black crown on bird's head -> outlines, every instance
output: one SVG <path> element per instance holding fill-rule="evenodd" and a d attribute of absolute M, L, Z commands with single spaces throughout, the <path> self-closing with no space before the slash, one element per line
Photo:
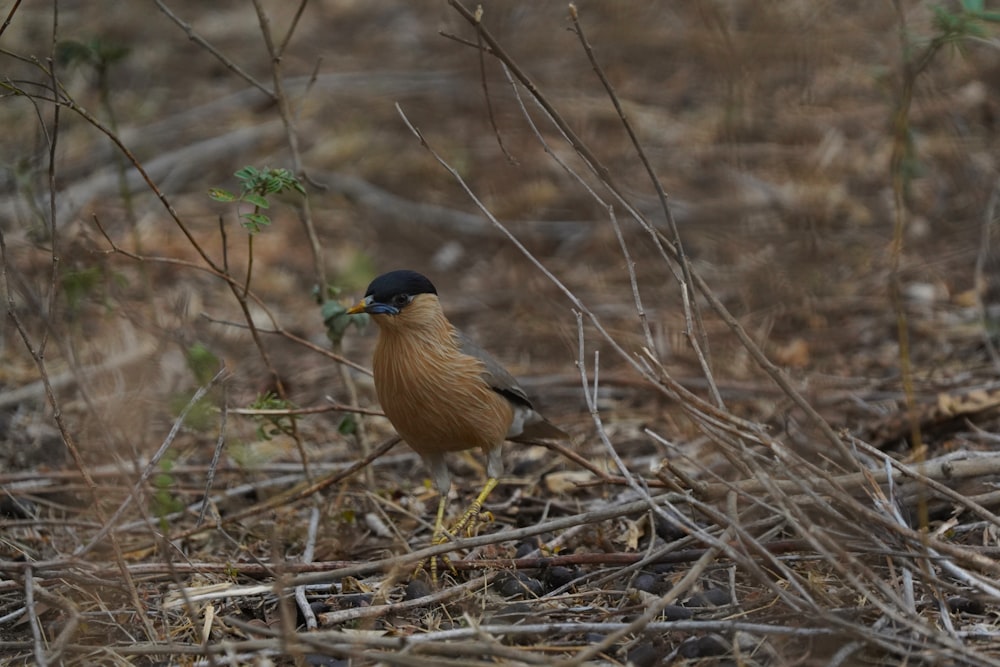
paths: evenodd
<path fill-rule="evenodd" d="M 437 294 L 435 287 L 424 275 L 412 270 L 396 270 L 381 275 L 374 279 L 369 285 L 363 302 L 347 312 L 366 312 L 370 314 L 384 314 L 395 315 L 413 299 L 417 294 Z"/>
<path fill-rule="evenodd" d="M 372 296 L 374 301 L 387 303 L 392 296 L 400 294 L 416 295 L 424 293 L 437 294 L 435 287 L 427 277 L 415 271 L 409 270 L 396 270 L 381 275 L 374 279 L 368 287 L 365 296 Z"/>

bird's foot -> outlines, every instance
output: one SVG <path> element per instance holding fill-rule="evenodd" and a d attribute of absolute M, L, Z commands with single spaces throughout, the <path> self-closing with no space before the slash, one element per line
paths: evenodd
<path fill-rule="evenodd" d="M 431 539 L 432 546 L 448 543 L 455 535 L 463 535 L 467 537 L 475 537 L 483 525 L 494 522 L 495 518 L 491 512 L 479 510 L 472 507 L 447 531 L 442 530 Z M 432 583 L 436 585 L 438 583 L 439 561 L 445 565 L 453 575 L 457 575 L 457 571 L 447 554 L 436 555 L 420 562 L 414 572 L 414 577 L 420 575 L 426 568 L 430 575 Z"/>
<path fill-rule="evenodd" d="M 418 563 L 413 573 L 413 578 L 420 576 L 426 567 L 430 574 L 432 585 L 436 586 L 438 582 L 438 564 L 439 558 L 454 574 L 458 574 L 446 553 L 439 556 L 432 556 Z M 435 546 L 449 542 L 452 535 L 444 529 L 444 514 L 446 502 L 446 498 L 443 494 L 439 502 L 432 536 L 431 545 Z"/>
<path fill-rule="evenodd" d="M 477 508 L 473 505 L 466 512 L 451 528 L 449 532 L 453 535 L 457 535 L 462 534 L 467 537 L 474 537 L 478 535 L 480 530 L 483 526 L 495 522 L 495 517 L 491 512 L 482 510 L 481 507 Z"/>
<path fill-rule="evenodd" d="M 432 556 L 420 562 L 415 569 L 411 578 L 416 578 L 420 576 L 426 568 L 429 573 L 432 584 L 436 586 L 439 581 L 439 560 L 450 570 L 453 575 L 457 575 L 457 571 L 447 554 Z M 431 545 L 436 546 L 449 542 L 451 537 L 443 530 L 432 538 Z"/>
<path fill-rule="evenodd" d="M 451 528 L 450 533 L 454 535 L 458 535 L 463 533 L 470 537 L 476 534 L 481 523 L 493 521 L 493 515 L 488 512 L 483 512 L 483 505 L 491 491 L 496 487 L 498 482 L 496 478 L 490 477 L 479 496 L 471 503 L 467 509 L 455 524 Z M 484 522 L 481 517 L 486 517 Z"/>
<path fill-rule="evenodd" d="M 496 478 L 491 477 L 487 481 L 482 491 L 449 531 L 445 531 L 443 524 L 446 502 L 446 495 L 442 493 L 438 506 L 431 544 L 435 546 L 451 541 L 456 536 L 465 535 L 470 537 L 477 534 L 480 526 L 485 523 L 491 522 L 495 519 L 490 512 L 483 512 L 483 504 L 489 494 L 496 486 L 498 482 Z M 414 571 L 414 577 L 418 576 L 423 570 L 427 562 L 432 582 L 435 586 L 438 581 L 438 556 L 434 556 L 420 563 Z M 442 554 L 439 559 L 446 564 L 453 574 L 457 574 L 457 570 L 446 555 Z"/>

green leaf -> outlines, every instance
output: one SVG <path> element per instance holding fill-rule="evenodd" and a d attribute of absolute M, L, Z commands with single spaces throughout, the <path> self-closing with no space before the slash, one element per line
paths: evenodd
<path fill-rule="evenodd" d="M 357 422 L 353 415 L 345 415 L 338 425 L 338 432 L 342 435 L 353 435 L 357 430 Z"/>
<path fill-rule="evenodd" d="M 265 227 L 270 225 L 271 221 L 269 217 L 263 214 L 250 213 L 240 216 L 243 220 L 243 226 L 252 234 L 257 234 Z"/>
<path fill-rule="evenodd" d="M 153 486 L 159 489 L 165 489 L 171 487 L 174 483 L 174 477 L 167 473 L 158 473 L 153 476 L 151 482 Z"/>
<path fill-rule="evenodd" d="M 255 168 L 248 165 L 234 173 L 234 176 L 239 180 L 243 182 L 252 181 L 256 180 L 260 172 Z"/>
<path fill-rule="evenodd" d="M 229 203 L 237 200 L 237 196 L 227 190 L 219 188 L 211 188 L 208 192 L 210 198 L 219 202 Z"/>
<path fill-rule="evenodd" d="M 978 14 L 984 11 L 984 0 L 962 0 L 961 5 L 966 12 Z"/>
<path fill-rule="evenodd" d="M 79 270 L 70 270 L 63 274 L 60 281 L 63 292 L 66 298 L 67 304 L 71 311 L 75 311 L 81 304 L 84 298 L 96 291 L 97 287 L 101 284 L 102 272 L 99 267 L 91 267 Z"/>
<path fill-rule="evenodd" d="M 66 40 L 58 42 L 55 52 L 56 62 L 60 65 L 65 66 L 79 63 L 92 64 L 96 60 L 94 52 L 89 45 L 73 40 Z"/>
<path fill-rule="evenodd" d="M 106 66 L 123 60 L 130 54 L 130 49 L 126 46 L 122 44 L 99 38 L 90 41 L 90 48 L 101 65 Z"/>
<path fill-rule="evenodd" d="M 243 195 L 243 200 L 259 208 L 266 209 L 270 207 L 269 201 L 263 196 L 253 192 Z"/>
<path fill-rule="evenodd" d="M 297 418 L 293 415 L 254 415 L 253 419 L 258 425 L 257 431 L 259 439 L 270 440 L 276 435 L 292 432 L 293 423 Z M 249 407 L 259 410 L 275 410 L 290 409 L 294 407 L 292 403 L 281 399 L 272 392 L 264 392 Z"/>
<path fill-rule="evenodd" d="M 217 412 L 210 397 L 206 396 L 191 407 L 187 414 L 184 424 L 187 428 L 200 432 L 205 432 L 212 428 L 216 422 Z M 168 399 L 168 408 L 174 416 L 179 416 L 183 410 L 187 407 L 194 392 L 182 392 L 171 395 Z"/>
<path fill-rule="evenodd" d="M 321 307 L 321 313 L 329 340 L 335 345 L 339 344 L 350 325 L 361 327 L 367 326 L 370 316 L 365 313 L 361 313 L 352 315 L 347 313 L 347 308 L 337 301 L 330 300 L 323 303 Z"/>
<path fill-rule="evenodd" d="M 282 168 L 278 168 L 269 170 L 267 182 L 265 184 L 266 191 L 276 193 L 291 189 L 297 190 L 300 194 L 305 194 L 305 190 L 297 178 L 290 170 Z"/>
<path fill-rule="evenodd" d="M 210 350 L 201 343 L 195 343 L 186 350 L 186 356 L 188 365 L 199 384 L 207 384 L 214 376 L 220 367 L 221 363 L 218 357 Z"/>
<path fill-rule="evenodd" d="M 292 406 L 290 402 L 280 399 L 274 392 L 266 391 L 258 396 L 248 407 L 258 410 L 283 409 L 289 408 Z"/>

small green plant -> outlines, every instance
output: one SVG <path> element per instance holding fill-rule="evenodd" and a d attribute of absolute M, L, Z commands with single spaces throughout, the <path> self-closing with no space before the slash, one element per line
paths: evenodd
<path fill-rule="evenodd" d="M 184 420 L 184 425 L 188 428 L 198 432 L 208 432 L 216 422 L 218 412 L 210 397 L 207 395 L 202 398 L 189 409 Z M 193 391 L 181 391 L 171 395 L 168 401 L 169 408 L 174 417 L 179 417 L 190 402 L 194 393 Z"/>
<path fill-rule="evenodd" d="M 234 174 L 241 184 L 241 188 L 239 194 L 220 188 L 209 189 L 209 195 L 213 200 L 225 203 L 246 203 L 253 206 L 252 211 L 239 213 L 239 217 L 244 228 L 252 235 L 258 234 L 265 227 L 270 225 L 271 219 L 263 212 L 271 208 L 268 196 L 292 190 L 304 196 L 306 192 L 300 181 L 289 170 L 282 168 L 267 168 L 259 169 L 247 165 Z"/>
<path fill-rule="evenodd" d="M 899 178 L 903 194 L 908 196 L 911 181 L 922 174 L 908 117 L 916 80 L 925 72 L 941 51 L 948 47 L 954 48 L 960 55 L 965 55 L 972 40 L 981 40 L 988 37 L 988 23 L 1000 23 L 1000 12 L 986 10 L 984 0 L 962 0 L 957 7 L 938 5 L 932 7 L 934 32 L 925 38 L 904 33 L 903 49 L 905 59 L 902 74 L 902 85 L 896 96 L 894 125 L 896 150 L 891 168 L 894 178 Z"/>
<path fill-rule="evenodd" d="M 296 416 L 285 414 L 260 414 L 253 417 L 258 424 L 257 435 L 263 440 L 269 440 L 278 435 L 294 436 Z M 273 392 L 268 391 L 260 395 L 249 407 L 255 410 L 288 410 L 294 407 L 290 401 L 281 398 Z"/>
<path fill-rule="evenodd" d="M 130 50 L 127 46 L 99 37 L 84 42 L 73 40 L 65 40 L 58 43 L 56 50 L 56 61 L 59 65 L 70 67 L 80 65 L 92 67 L 102 80 L 107 76 L 108 69 L 114 64 L 124 60 L 130 54 Z"/>
<path fill-rule="evenodd" d="M 167 531 L 169 527 L 166 521 L 166 517 L 171 514 L 182 511 L 185 506 L 181 499 L 174 492 L 176 481 L 172 474 L 173 461 L 165 456 L 160 463 L 160 472 L 153 476 L 151 480 L 153 491 L 151 502 L 151 510 L 154 516 L 159 520 L 162 530 Z"/>
<path fill-rule="evenodd" d="M 96 293 L 103 280 L 103 272 L 100 267 L 89 267 L 83 269 L 67 271 L 60 276 L 60 285 L 65 296 L 68 308 L 71 314 L 76 314 L 84 300 Z"/>
<path fill-rule="evenodd" d="M 893 194 L 894 223 L 889 266 L 889 299 L 896 317 L 900 379 L 908 411 L 911 417 L 910 445 L 918 463 L 922 463 L 925 455 L 919 419 L 914 418 L 917 412 L 910 347 L 909 323 L 903 298 L 901 273 L 904 239 L 909 217 L 907 205 L 911 180 L 919 171 L 909 116 L 917 81 L 944 48 L 950 46 L 963 53 L 969 39 L 982 39 L 986 34 L 986 24 L 1000 22 L 1000 13 L 985 10 L 985 0 L 961 0 L 956 10 L 938 4 L 933 9 L 935 33 L 928 38 L 912 38 L 906 30 L 905 13 L 900 9 L 903 60 L 898 91 L 895 96 L 892 124 L 892 149 L 889 168 Z M 927 496 L 920 492 L 917 503 L 917 521 L 925 532 L 929 525 Z"/>
<path fill-rule="evenodd" d="M 252 210 L 238 213 L 241 224 L 248 233 L 247 269 L 241 298 L 245 299 L 249 293 L 253 262 L 253 238 L 271 223 L 271 218 L 264 212 L 270 208 L 269 196 L 290 191 L 296 192 L 304 196 L 306 193 L 304 187 L 291 171 L 283 168 L 266 168 L 260 169 L 250 166 L 246 166 L 235 173 L 236 177 L 242 185 L 238 194 L 222 188 L 210 188 L 209 195 L 213 200 L 225 203 L 252 204 Z"/>
<path fill-rule="evenodd" d="M 347 314 L 347 307 L 341 303 L 340 298 L 344 289 L 352 289 L 366 284 L 375 273 L 370 256 L 356 252 L 339 276 L 339 285 L 326 285 L 325 290 L 320 290 L 318 286 L 314 290 L 313 295 L 317 303 L 321 304 L 321 316 L 326 327 L 327 335 L 335 350 L 339 350 L 344 335 L 349 327 L 353 325 L 361 329 L 367 327 L 370 317 L 364 313 L 352 315 Z"/>
<path fill-rule="evenodd" d="M 195 343 L 185 350 L 186 360 L 189 368 L 192 372 L 200 385 L 204 385 L 210 382 L 218 371 L 222 363 L 218 356 L 201 343 Z"/>
<path fill-rule="evenodd" d="M 339 287 L 328 286 L 326 292 L 326 298 L 321 305 L 321 316 L 325 325 L 328 338 L 335 349 L 339 349 L 344 336 L 349 327 L 353 326 L 363 329 L 368 325 L 370 318 L 367 314 L 361 313 L 352 315 L 347 313 L 348 308 L 337 298 L 341 291 Z"/>
<path fill-rule="evenodd" d="M 984 38 L 988 36 L 984 23 L 1000 23 L 1000 12 L 986 10 L 984 0 L 963 0 L 960 4 L 961 9 L 955 11 L 941 5 L 933 6 L 934 24 L 938 33 L 933 39 L 942 45 L 949 44 L 955 45 L 960 51 L 965 49 L 965 43 L 968 38 Z"/>

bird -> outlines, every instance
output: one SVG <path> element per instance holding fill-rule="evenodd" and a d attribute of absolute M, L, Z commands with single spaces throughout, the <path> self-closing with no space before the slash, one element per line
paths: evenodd
<path fill-rule="evenodd" d="M 379 328 L 372 365 L 376 394 L 383 411 L 399 435 L 423 460 L 440 495 L 431 544 L 442 544 L 450 539 L 444 529 L 444 517 L 452 480 L 445 458 L 446 453 L 478 448 L 485 454 L 487 480 L 476 498 L 448 532 L 452 535 L 472 529 L 490 493 L 495 489 L 503 472 L 502 444 L 505 440 L 522 441 L 545 439 L 566 440 L 570 436 L 538 413 L 517 381 L 497 360 L 453 326 L 445 316 L 436 288 L 428 278 L 416 271 L 401 269 L 379 275 L 370 283 L 363 299 L 346 311 L 350 314 L 368 313 Z"/>

